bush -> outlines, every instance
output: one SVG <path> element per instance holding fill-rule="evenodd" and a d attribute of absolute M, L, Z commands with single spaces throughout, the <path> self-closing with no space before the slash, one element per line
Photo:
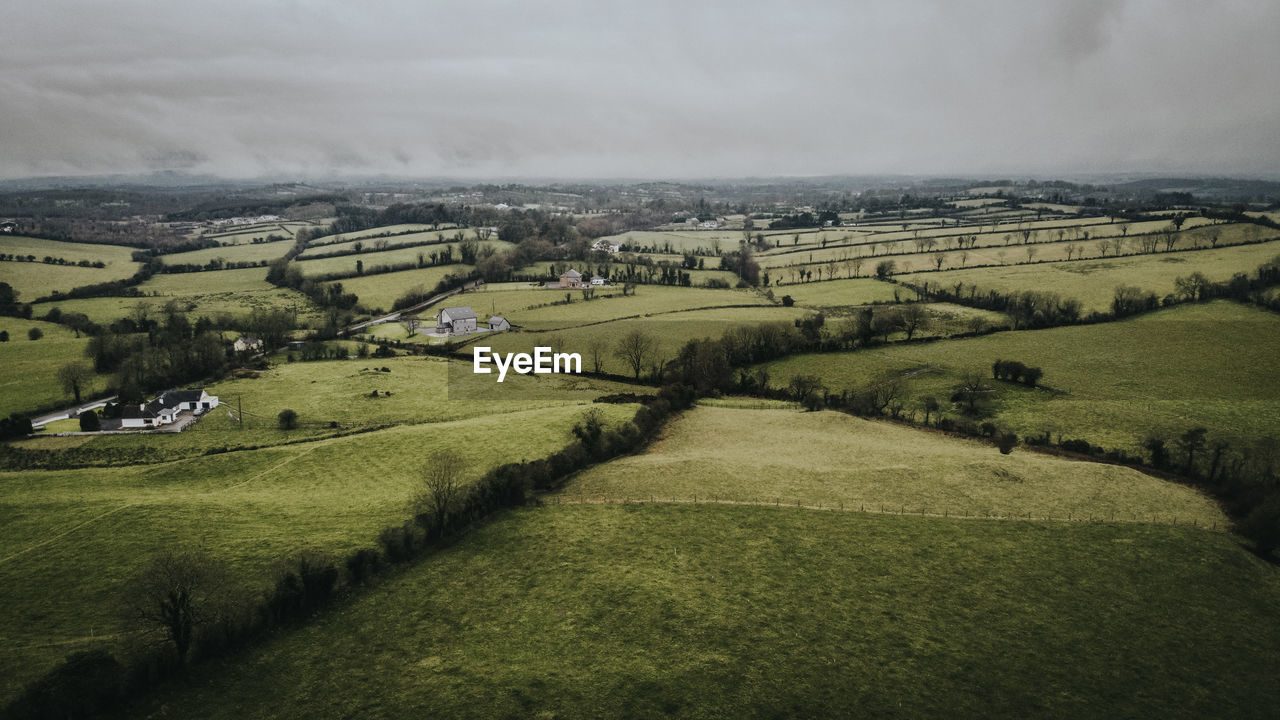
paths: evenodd
<path fill-rule="evenodd" d="M 81 431 L 88 432 L 94 432 L 100 430 L 100 420 L 98 415 L 92 410 L 79 414 L 79 426 Z"/>
<path fill-rule="evenodd" d="M 1269 555 L 1280 546 L 1280 493 L 1273 493 L 1249 513 L 1241 523 L 1239 528 L 1242 535 L 1253 542 L 1255 550 L 1262 555 Z"/>
<path fill-rule="evenodd" d="M 1001 453 L 1006 455 L 1010 454 L 1017 444 L 1018 440 L 1017 435 L 1013 433 L 1003 433 L 998 440 L 998 447 Z"/>
<path fill-rule="evenodd" d="M 280 429 L 285 430 L 291 430 L 297 428 L 298 418 L 297 413 L 291 409 L 284 409 L 278 415 L 278 420 Z"/>
<path fill-rule="evenodd" d="M 348 581 L 352 584 L 360 584 L 377 572 L 381 564 L 381 557 L 377 550 L 370 548 L 362 548 L 351 554 L 346 561 L 346 566 Z"/>
<path fill-rule="evenodd" d="M 781 300 L 783 306 L 787 307 L 791 307 L 795 304 L 792 296 L 788 295 L 784 295 Z"/>
<path fill-rule="evenodd" d="M 34 327 L 29 329 L 28 336 L 29 340 L 34 341 L 41 339 L 43 336 L 43 332 L 38 328 Z"/>

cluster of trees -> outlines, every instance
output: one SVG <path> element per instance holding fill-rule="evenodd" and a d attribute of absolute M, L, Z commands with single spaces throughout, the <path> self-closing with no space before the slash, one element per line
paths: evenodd
<path fill-rule="evenodd" d="M 992 365 L 993 379 L 1022 383 L 1030 387 L 1036 387 L 1038 382 L 1043 376 L 1043 370 L 1038 367 L 1030 367 L 1019 361 L 996 359 Z"/>
<path fill-rule="evenodd" d="M 229 269 L 240 269 L 260 267 L 265 267 L 269 264 L 267 260 L 228 261 L 220 257 L 216 257 L 203 264 L 192 263 L 164 264 L 158 269 L 162 273 L 184 273 L 210 271 Z"/>

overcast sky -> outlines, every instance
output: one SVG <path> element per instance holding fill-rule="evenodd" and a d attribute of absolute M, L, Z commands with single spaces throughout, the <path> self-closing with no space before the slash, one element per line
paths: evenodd
<path fill-rule="evenodd" d="M 9 4 L 0 49 L 0 177 L 177 170 L 229 176 L 360 174 L 485 177 L 710 177 L 884 173 L 938 174 L 1037 174 L 1147 171 L 1280 175 L 1280 1 L 1155 0 L 808 2 L 532 2 L 301 2 L 52 0 Z"/>

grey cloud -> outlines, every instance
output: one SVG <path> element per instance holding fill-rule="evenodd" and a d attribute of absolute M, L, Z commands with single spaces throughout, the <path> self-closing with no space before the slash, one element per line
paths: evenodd
<path fill-rule="evenodd" d="M 1128 0 L 849 3 L 825 2 L 588 3 L 578 2 L 193 3 L 81 2 L 26 4 L 10 10 L 10 35 L 0 52 L 0 176 L 180 169 L 240 176 L 344 172 L 492 176 L 688 176 L 855 173 L 1054 173 L 1151 170 L 1184 172 L 1274 174 L 1280 170 L 1280 99 L 1267 90 L 1280 66 L 1280 47 L 1270 36 L 1280 24 L 1280 7 L 1273 3 Z"/>

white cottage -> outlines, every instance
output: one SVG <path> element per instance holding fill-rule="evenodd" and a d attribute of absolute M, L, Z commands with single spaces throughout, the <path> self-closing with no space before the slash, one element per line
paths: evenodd
<path fill-rule="evenodd" d="M 205 390 L 188 389 L 179 391 L 173 390 L 164 392 L 148 403 L 126 407 L 122 414 L 122 428 L 140 428 L 157 427 L 173 423 L 181 411 L 186 410 L 201 414 L 220 405 L 218 398 L 207 394 Z"/>

